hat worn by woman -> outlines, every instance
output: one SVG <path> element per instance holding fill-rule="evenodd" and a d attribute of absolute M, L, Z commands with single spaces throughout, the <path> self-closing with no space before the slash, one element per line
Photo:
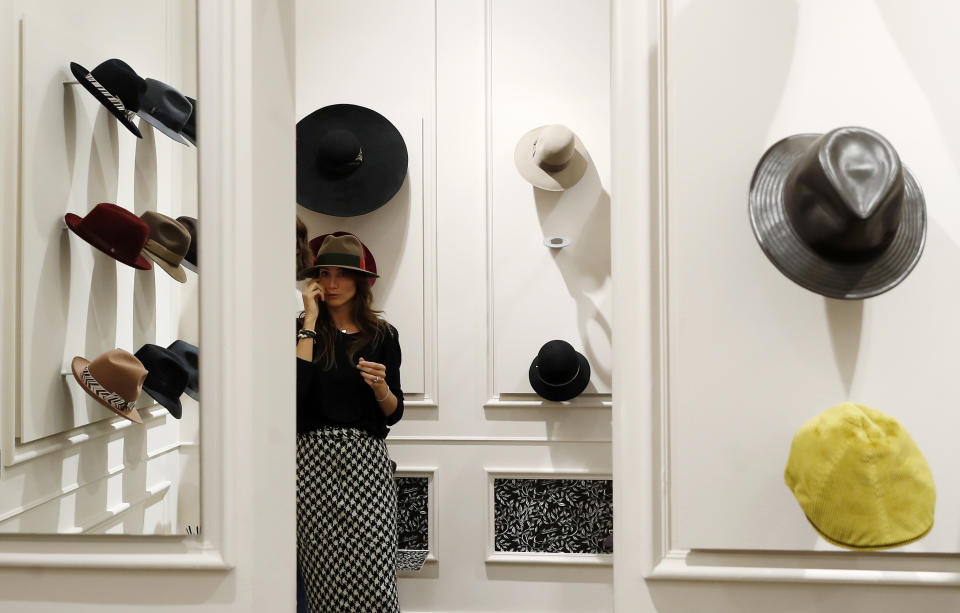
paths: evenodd
<path fill-rule="evenodd" d="M 138 115 L 159 131 L 179 143 L 186 144 L 185 140 L 180 134 L 192 113 L 192 105 L 187 98 L 174 88 L 158 80 L 145 78 L 146 88 L 142 94 L 140 100 Z"/>
<path fill-rule="evenodd" d="M 538 188 L 549 191 L 562 191 L 575 185 L 584 175 L 588 165 L 586 151 L 581 141 L 568 127 L 557 124 L 537 127 L 522 136 L 515 148 L 515 165 L 523 178 Z"/>
<path fill-rule="evenodd" d="M 311 252 L 315 254 L 319 249 L 326 237 L 331 236 L 337 237 L 344 236 L 356 236 L 348 232 L 342 231 L 338 231 L 331 234 L 324 234 L 316 237 L 310 240 L 309 244 Z M 363 261 L 365 270 L 377 274 L 377 269 L 376 262 L 372 253 L 364 243 L 360 241 L 363 251 Z M 376 276 L 369 278 L 371 287 L 376 281 Z M 359 237 L 355 237 L 359 240 Z"/>
<path fill-rule="evenodd" d="M 297 275 L 306 278 L 316 276 L 322 267 L 338 267 L 353 270 L 374 278 L 380 276 L 368 268 L 364 255 L 363 245 L 357 237 L 351 234 L 339 236 L 328 235 L 323 240 L 317 251 L 313 266 L 301 272 Z"/>
<path fill-rule="evenodd" d="M 823 134 L 799 134 L 785 138 L 767 150 L 754 172 L 749 193 L 749 216 L 754 235 L 768 258 L 781 272 L 797 284 L 824 296 L 845 299 L 863 299 L 888 291 L 905 279 L 919 261 L 925 242 L 926 218 L 924 198 L 917 180 L 901 162 L 892 145 L 875 131 L 859 127 L 842 127 Z"/>
<path fill-rule="evenodd" d="M 71 62 L 70 67 L 72 72 L 82 86 L 86 89 L 102 104 L 132 133 L 139 138 L 143 138 L 140 130 L 133 122 L 140 107 L 140 100 L 147 87 L 146 83 L 128 64 L 118 59 L 108 59 L 90 71 L 75 62 Z"/>
<path fill-rule="evenodd" d="M 198 273 L 198 261 L 197 257 L 198 245 L 198 221 L 195 217 L 181 216 L 175 220 L 179 223 L 187 230 L 190 236 L 190 242 L 181 264 L 185 268 L 195 273 Z"/>
<path fill-rule="evenodd" d="M 91 245 L 122 263 L 141 270 L 152 270 L 152 265 L 142 254 L 151 230 L 144 221 L 126 209 L 111 203 L 99 203 L 83 218 L 71 213 L 65 214 L 64 218 L 68 228 Z"/>
<path fill-rule="evenodd" d="M 73 357 L 71 368 L 74 377 L 87 394 L 115 413 L 135 423 L 142 423 L 142 419 L 134 406 L 140 394 L 142 386 L 148 374 L 143 364 L 133 355 L 122 349 L 112 349 L 90 361 L 80 356 Z"/>
<path fill-rule="evenodd" d="M 185 393 L 195 400 L 199 400 L 199 372 L 198 368 L 199 358 L 199 351 L 197 346 L 179 339 L 167 346 L 169 350 L 180 358 L 182 364 L 186 367 L 187 379 Z"/>
<path fill-rule="evenodd" d="M 406 145 L 397 128 L 387 119 L 371 109 L 351 104 L 336 104 L 316 110 L 299 121 L 297 125 L 297 203 L 308 209 L 329 215 L 346 217 L 366 214 L 384 205 L 399 191 L 407 174 L 408 156 Z"/>
<path fill-rule="evenodd" d="M 936 495 L 932 474 L 926 460 L 911 437 L 896 419 L 863 405 L 846 402 L 824 411 L 803 425 L 794 436 L 784 476 L 785 482 L 794 494 L 808 520 L 824 538 L 833 544 L 852 549 L 882 549 L 904 545 L 925 536 L 933 526 Z"/>
<path fill-rule="evenodd" d="M 140 217 L 149 228 L 149 235 L 142 253 L 155 262 L 168 274 L 180 283 L 186 283 L 186 274 L 181 264 L 190 246 L 191 238 L 189 231 L 177 221 L 163 214 L 151 210 L 143 213 Z"/>
<path fill-rule="evenodd" d="M 564 401 L 572 399 L 582 393 L 590 381 L 591 373 L 589 361 L 564 340 L 551 340 L 544 344 L 530 365 L 528 376 L 531 385 L 537 394 L 547 400 L 556 401 Z"/>
<path fill-rule="evenodd" d="M 187 366 L 179 355 L 169 349 L 153 344 L 144 344 L 135 355 L 149 372 L 142 386 L 142 390 L 167 409 L 174 418 L 178 419 L 182 418 L 182 406 L 179 398 L 185 391 L 188 381 Z"/>

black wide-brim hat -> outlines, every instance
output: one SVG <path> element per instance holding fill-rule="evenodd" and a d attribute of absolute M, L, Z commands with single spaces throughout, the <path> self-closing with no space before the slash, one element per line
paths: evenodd
<path fill-rule="evenodd" d="M 399 191 L 406 177 L 408 165 L 408 152 L 401 134 L 391 122 L 372 109 L 352 104 L 337 104 L 318 109 L 297 122 L 297 203 L 308 209 L 328 215 L 346 217 L 362 215 L 375 210 L 385 204 Z M 339 175 L 321 171 L 318 162 L 319 144 L 325 135 L 335 130 L 349 132 L 359 141 L 363 161 L 351 172 Z"/>
<path fill-rule="evenodd" d="M 538 395 L 547 400 L 554 401 L 567 401 L 581 394 L 590 382 L 591 370 L 589 362 L 582 353 L 576 352 L 578 363 L 578 368 L 573 378 L 558 385 L 548 383 L 542 379 L 538 371 L 538 360 L 539 356 L 535 356 L 529 368 L 528 376 L 530 384 Z"/>
<path fill-rule="evenodd" d="M 179 356 L 186 367 L 188 377 L 185 392 L 189 397 L 199 401 L 199 350 L 197 346 L 179 339 L 169 345 L 168 349 L 175 354 Z"/>
<path fill-rule="evenodd" d="M 123 86 L 126 92 L 112 91 L 106 85 L 101 84 L 115 100 L 113 100 L 90 81 L 87 75 L 98 76 L 78 63 L 71 62 L 70 67 L 72 72 L 82 86 L 87 90 L 131 132 L 138 138 L 143 138 L 139 128 L 133 121 L 139 108 L 138 101 L 140 96 L 146 89 L 146 83 L 136 72 L 121 60 L 113 59 L 104 62 L 93 70 L 109 69 L 111 76 L 123 82 Z"/>
<path fill-rule="evenodd" d="M 153 344 L 145 344 L 136 352 L 135 357 L 141 361 L 147 370 L 147 375 L 141 389 L 167 409 L 174 418 L 181 419 L 182 415 L 182 408 L 180 397 L 185 391 L 188 381 L 188 366 L 181 357 L 169 349 Z"/>
<path fill-rule="evenodd" d="M 761 248 L 771 262 L 786 276 L 799 285 L 824 296 L 842 299 L 863 299 L 878 295 L 896 286 L 911 272 L 919 260 L 924 248 L 926 232 L 926 214 L 923 194 L 918 182 L 905 165 L 901 165 L 903 173 L 903 205 L 900 224 L 890 245 L 877 256 L 867 261 L 847 262 L 828 259 L 811 248 L 792 227 L 785 208 L 785 184 L 793 168 L 822 134 L 797 134 L 781 140 L 768 149 L 758 164 L 751 181 L 748 206 L 751 228 Z"/>

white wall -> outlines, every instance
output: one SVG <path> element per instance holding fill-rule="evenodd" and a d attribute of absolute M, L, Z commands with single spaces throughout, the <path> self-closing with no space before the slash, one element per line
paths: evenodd
<path fill-rule="evenodd" d="M 400 332 L 404 358 L 401 376 L 409 398 L 404 419 L 393 429 L 387 442 L 400 470 L 435 470 L 435 556 L 419 574 L 403 574 L 398 587 L 403 611 L 607 611 L 612 607 L 612 571 L 608 565 L 572 564 L 561 556 L 533 563 L 488 561 L 488 472 L 611 474 L 609 396 L 612 370 L 609 205 L 609 3 L 602 0 L 365 2 L 297 2 L 297 117 L 328 104 L 347 102 L 369 106 L 392 120 L 404 136 L 411 157 L 407 185 L 396 199 L 374 212 L 357 218 L 332 218 L 297 207 L 313 236 L 338 229 L 353 231 L 373 250 L 379 268 L 397 277 L 380 279 L 373 288 L 378 303 Z M 547 123 L 564 123 L 580 135 L 594 163 L 581 183 L 564 195 L 537 193 L 513 168 L 514 145 L 524 132 Z M 566 406 L 542 401 L 527 384 L 527 369 L 542 344 L 554 338 L 566 339 L 589 358 L 594 374 L 586 393 Z M 554 233 L 570 236 L 572 244 L 557 253 L 543 246 L 543 238 Z"/>
<path fill-rule="evenodd" d="M 198 464 L 180 453 L 197 442 L 198 406 L 186 398 L 183 421 L 176 420 L 144 394 L 138 404 L 145 426 L 135 427 L 88 398 L 68 373 L 74 355 L 92 358 L 116 346 L 134 352 L 146 342 L 166 345 L 178 338 L 197 343 L 197 277 L 191 274 L 183 287 L 158 269 L 137 272 L 108 258 L 64 228 L 63 214 L 69 211 L 83 216 L 99 202 L 114 202 L 138 214 L 154 209 L 172 216 L 196 214 L 196 151 L 182 147 L 140 121 L 143 140 L 133 136 L 81 87 L 68 68 L 73 60 L 91 69 L 109 57 L 121 57 L 142 75 L 161 79 L 195 95 L 195 5 L 179 0 L 145 6 L 138 14 L 118 13 L 113 2 L 75 4 L 52 0 L 43 2 L 14 2 L 9 5 L 14 46 L 10 66 L 15 68 L 4 82 L 21 105 L 11 116 L 20 142 L 16 197 L 4 198 L 4 242 L 19 247 L 4 269 L 4 284 L 19 301 L 14 327 L 4 328 L 2 365 L 15 373 L 16 386 L 7 387 L 3 405 L 3 469 L 0 473 L 0 532 L 182 533 L 185 525 L 199 524 Z"/>

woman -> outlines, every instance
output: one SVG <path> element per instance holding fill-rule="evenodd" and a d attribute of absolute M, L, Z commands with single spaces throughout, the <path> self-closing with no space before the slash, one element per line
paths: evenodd
<path fill-rule="evenodd" d="M 397 331 L 371 308 L 372 296 L 369 278 L 376 275 L 364 269 L 362 244 L 355 236 L 327 236 L 318 250 L 313 266 L 303 272 L 310 279 L 302 295 L 304 310 L 297 327 L 297 414 L 298 560 L 313 613 L 355 612 L 376 613 L 399 612 L 395 571 L 396 541 L 396 491 L 384 437 L 403 414 L 403 396 L 399 375 L 401 353 Z"/>

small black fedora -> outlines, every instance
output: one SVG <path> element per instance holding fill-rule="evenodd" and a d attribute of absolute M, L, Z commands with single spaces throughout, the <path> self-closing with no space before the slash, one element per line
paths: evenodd
<path fill-rule="evenodd" d="M 181 263 L 182 266 L 195 273 L 198 273 L 198 260 L 197 258 L 198 236 L 197 232 L 198 228 L 198 221 L 195 217 L 181 216 L 175 219 L 189 232 L 191 239 L 188 249 Z"/>
<path fill-rule="evenodd" d="M 532 362 L 529 369 L 529 381 L 535 392 L 546 400 L 557 401 L 569 400 L 582 393 L 590 381 L 591 373 L 589 361 L 564 340 L 551 340 L 544 344 Z"/>
<path fill-rule="evenodd" d="M 191 106 L 191 112 L 189 117 L 181 130 L 180 135 L 182 136 L 193 145 L 197 146 L 196 127 L 197 100 L 188 96 L 186 97 Z"/>
<path fill-rule="evenodd" d="M 366 214 L 384 205 L 399 191 L 406 177 L 408 164 L 408 152 L 401 134 L 391 122 L 377 112 L 365 107 L 349 104 L 337 104 L 318 109 L 300 120 L 297 125 L 297 203 L 308 209 L 329 215 L 347 217 Z"/>
<path fill-rule="evenodd" d="M 188 368 L 180 356 L 166 348 L 152 344 L 145 344 L 136 352 L 135 356 L 144 366 L 148 372 L 142 387 L 143 390 L 168 410 L 174 418 L 180 419 L 182 415 L 182 409 L 180 397 L 185 391 L 188 381 Z"/>
<path fill-rule="evenodd" d="M 70 67 L 72 72 L 82 86 L 86 89 L 102 104 L 131 132 L 139 138 L 143 135 L 133 121 L 139 108 L 140 99 L 147 87 L 146 82 L 127 64 L 119 59 L 108 59 L 90 71 L 75 62 L 71 62 Z"/>
<path fill-rule="evenodd" d="M 174 88 L 158 80 L 147 78 L 145 91 L 141 94 L 138 115 L 154 127 L 172 139 L 182 144 L 186 144 L 186 140 L 180 134 L 192 112 L 192 105 L 188 99 Z"/>
<path fill-rule="evenodd" d="M 172 352 L 180 357 L 186 367 L 188 377 L 185 392 L 189 396 L 195 400 L 199 400 L 199 382 L 198 359 L 198 347 L 183 340 L 176 340 L 167 348 Z"/>

